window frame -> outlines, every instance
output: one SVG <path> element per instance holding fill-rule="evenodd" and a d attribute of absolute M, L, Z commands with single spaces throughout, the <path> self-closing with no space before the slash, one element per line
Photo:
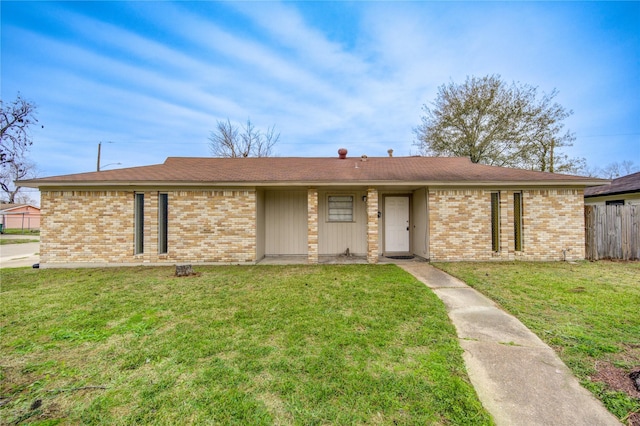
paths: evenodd
<path fill-rule="evenodd" d="M 134 195 L 134 254 L 139 255 L 144 253 L 144 193 L 135 192 Z"/>
<path fill-rule="evenodd" d="M 158 193 L 158 254 L 168 254 L 168 206 L 169 200 L 168 193 Z"/>
<path fill-rule="evenodd" d="M 523 215 L 523 196 L 522 192 L 514 192 L 514 200 L 513 198 L 514 206 L 514 249 L 517 253 L 523 251 Z"/>
<path fill-rule="evenodd" d="M 491 208 L 491 243 L 492 251 L 496 253 L 500 251 L 500 192 L 491 192 L 491 200 L 490 204 Z"/>
<path fill-rule="evenodd" d="M 355 202 L 356 198 L 354 194 L 337 194 L 327 194 L 327 222 L 332 223 L 353 223 L 355 216 Z M 345 198 L 349 196 L 351 204 L 350 211 L 351 209 L 350 215 L 350 219 L 331 219 L 331 199 L 337 197 L 343 197 Z M 345 200 L 341 202 L 346 202 Z"/>

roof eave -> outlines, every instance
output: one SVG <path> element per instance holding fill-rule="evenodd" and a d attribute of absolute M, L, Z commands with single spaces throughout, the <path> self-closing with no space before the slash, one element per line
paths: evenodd
<path fill-rule="evenodd" d="M 640 193 L 640 189 L 632 189 L 634 190 L 617 191 L 609 192 L 605 192 L 593 194 L 585 195 L 585 198 L 600 197 L 606 196 L 625 195 L 629 194 Z"/>
<path fill-rule="evenodd" d="M 35 188 L 85 188 L 108 187 L 130 188 L 139 187 L 258 187 L 266 186 L 273 187 L 302 186 L 306 187 L 323 186 L 424 186 L 447 187 L 494 187 L 498 186 L 523 187 L 575 187 L 582 188 L 601 185 L 601 180 L 555 180 L 549 181 L 545 180 L 531 181 L 497 180 L 468 181 L 462 180 L 447 181 L 441 180 L 415 180 L 409 181 L 387 180 L 345 181 L 221 181 L 217 182 L 207 181 L 118 181 L 50 181 L 29 180 L 19 182 L 21 186 Z"/>

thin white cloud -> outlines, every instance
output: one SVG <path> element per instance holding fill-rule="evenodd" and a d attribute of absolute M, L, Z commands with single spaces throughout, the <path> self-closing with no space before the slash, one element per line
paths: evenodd
<path fill-rule="evenodd" d="M 622 91 L 620 81 L 627 82 L 627 91 L 638 87 L 637 62 L 618 69 L 620 56 L 638 57 L 638 47 L 629 42 L 593 41 L 596 36 L 580 38 L 593 29 L 578 23 L 563 26 L 571 15 L 563 9 L 581 10 L 582 5 L 553 5 L 550 12 L 536 4 L 402 2 L 331 4 L 336 13 L 347 6 L 350 14 L 342 24 L 351 25 L 337 36 L 330 34 L 331 23 L 309 13 L 323 4 L 308 8 L 306 3 L 139 3 L 109 4 L 122 15 L 102 19 L 88 6 L 56 6 L 57 16 L 67 35 L 63 38 L 40 27 L 21 29 L 3 22 L 3 43 L 11 41 L 12 49 L 3 50 L 3 86 L 11 89 L 28 87 L 41 107 L 42 116 L 51 122 L 37 136 L 59 149 L 52 158 L 60 159 L 60 168 L 73 164 L 72 155 L 59 148 L 68 140 L 69 151 L 84 157 L 83 164 L 91 164 L 98 140 L 116 140 L 107 151 L 118 163 L 124 157 L 139 164 L 162 161 L 168 155 L 207 155 L 207 136 L 217 120 L 228 118 L 241 123 L 249 117 L 261 129 L 275 124 L 281 135 L 278 155 L 333 156 L 338 146 L 346 146 L 352 154 L 385 155 L 389 147 L 401 156 L 414 153 L 412 128 L 419 123 L 422 105 L 433 100 L 438 86 L 451 81 L 462 82 L 467 75 L 502 74 L 504 78 L 540 86 L 541 91 L 560 90 L 558 101 L 577 112 L 566 124 L 579 135 L 617 125 L 630 127 L 629 116 L 640 112 L 637 100 Z M 586 156 L 596 149 L 589 142 L 583 152 L 576 148 L 576 155 Z"/>
<path fill-rule="evenodd" d="M 311 23 L 305 21 L 303 17 L 291 3 L 272 2 L 268 3 L 256 3 L 238 2 L 231 4 L 234 8 L 250 18 L 258 25 L 269 33 L 281 45 L 292 49 L 307 67 L 312 67 L 320 71 L 329 71 L 340 75 L 363 76 L 370 71 L 370 66 L 362 58 L 347 51 L 345 47 L 333 41 L 328 40 L 325 34 L 314 28 Z"/>

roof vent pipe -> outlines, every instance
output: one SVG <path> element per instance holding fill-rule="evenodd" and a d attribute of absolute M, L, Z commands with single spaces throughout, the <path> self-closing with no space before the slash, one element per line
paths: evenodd
<path fill-rule="evenodd" d="M 338 151 L 339 158 L 342 159 L 346 159 L 347 157 L 347 149 L 344 148 L 340 148 Z"/>

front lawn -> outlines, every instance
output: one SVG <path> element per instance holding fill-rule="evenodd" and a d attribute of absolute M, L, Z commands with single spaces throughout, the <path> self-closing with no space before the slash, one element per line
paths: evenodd
<path fill-rule="evenodd" d="M 40 235 L 40 230 L 14 228 L 6 229 L 7 228 L 3 229 L 3 234 L 10 235 Z"/>
<path fill-rule="evenodd" d="M 39 242 L 39 240 L 37 239 L 10 239 L 0 238 L 0 245 L 18 244 L 22 244 L 35 242 Z"/>
<path fill-rule="evenodd" d="M 630 372 L 640 370 L 640 262 L 596 262 L 560 263 L 489 262 L 479 263 L 471 262 L 436 264 L 436 266 L 466 282 L 492 299 L 519 319 L 549 345 L 554 348 L 585 386 L 604 402 L 608 409 L 622 420 L 628 420 L 632 417 L 640 422 L 640 393 L 635 390 L 628 376 Z"/>
<path fill-rule="evenodd" d="M 489 414 L 482 408 L 466 375 L 456 335 L 441 301 L 422 284 L 394 265 L 343 265 L 335 266 L 239 266 L 195 268 L 200 275 L 175 279 L 172 268 L 127 268 L 67 270 L 1 269 L 0 414 L 3 423 L 42 422 L 49 424 L 127 424 L 138 423 L 175 424 L 492 424 Z"/>

